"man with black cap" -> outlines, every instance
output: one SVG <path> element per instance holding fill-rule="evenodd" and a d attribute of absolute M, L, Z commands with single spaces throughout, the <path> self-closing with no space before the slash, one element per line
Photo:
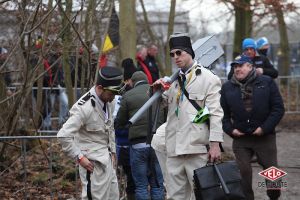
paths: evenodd
<path fill-rule="evenodd" d="M 167 171 L 166 183 L 168 199 L 196 199 L 193 190 L 193 171 L 198 168 L 205 166 L 209 160 L 214 161 L 220 159 L 221 153 L 218 143 L 223 142 L 223 133 L 221 123 L 223 112 L 220 103 L 220 97 L 221 83 L 220 79 L 209 70 L 203 67 L 193 60 L 195 56 L 188 34 L 175 34 L 170 36 L 169 44 L 170 48 L 170 55 L 180 70 L 178 77 L 163 94 L 164 103 L 168 105 L 168 114 L 166 128 L 166 141 L 167 159 L 166 163 Z M 167 89 L 161 86 L 166 84 L 164 79 L 160 79 L 154 83 L 154 90 L 160 89 Z"/>
<path fill-rule="evenodd" d="M 254 154 L 257 156 L 258 162 L 265 170 L 272 166 L 277 167 L 277 154 L 275 128 L 280 121 L 284 114 L 284 108 L 283 101 L 278 88 L 276 84 L 271 77 L 264 75 L 259 75 L 254 66 L 251 58 L 245 55 L 241 55 L 236 58 L 234 62 L 231 63 L 234 73 L 230 80 L 222 85 L 221 96 L 221 104 L 224 111 L 223 124 L 223 128 L 224 132 L 233 138 L 232 148 L 239 166 L 242 178 L 242 187 L 247 200 L 254 200 L 254 193 L 252 187 L 252 173 L 251 160 Z M 280 179 L 273 182 L 266 180 L 267 194 L 271 200 L 277 200 L 280 195 Z"/>
<path fill-rule="evenodd" d="M 99 70 L 96 84 L 71 107 L 70 112 L 70 116 L 58 133 L 57 135 L 58 139 L 62 145 L 62 148 L 69 156 L 77 161 L 79 165 L 79 171 L 82 184 L 82 199 L 114 200 L 119 199 L 119 195 L 117 179 L 115 171 L 115 154 L 116 150 L 115 143 L 115 138 L 112 115 L 113 107 L 112 101 L 120 89 L 121 82 L 123 77 L 120 69 L 113 67 L 104 67 Z"/>

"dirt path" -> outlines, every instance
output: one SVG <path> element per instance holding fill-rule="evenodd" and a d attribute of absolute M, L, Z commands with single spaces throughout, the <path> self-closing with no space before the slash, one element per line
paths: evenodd
<path fill-rule="evenodd" d="M 300 147 L 299 149 L 300 143 L 300 130 L 295 127 L 291 130 L 292 129 L 279 128 L 277 135 L 277 142 L 278 156 L 279 168 L 288 173 L 283 179 L 283 182 L 287 182 L 287 186 L 285 190 L 282 190 L 282 194 L 280 200 L 300 200 Z M 266 193 L 264 188 L 258 187 L 259 182 L 263 182 L 265 180 L 257 174 L 263 169 L 256 163 L 253 163 L 253 188 L 255 195 L 255 200 L 268 200 Z M 224 146 L 227 151 L 231 150 L 232 139 L 226 135 L 225 140 Z"/>

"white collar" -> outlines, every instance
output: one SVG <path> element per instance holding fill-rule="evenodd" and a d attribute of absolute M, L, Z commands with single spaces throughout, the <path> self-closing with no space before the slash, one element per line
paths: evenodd
<path fill-rule="evenodd" d="M 197 65 L 197 61 L 194 61 L 194 62 L 189 68 L 186 72 L 184 72 L 180 69 L 179 73 L 182 74 L 186 75 L 191 71 L 193 67 Z"/>

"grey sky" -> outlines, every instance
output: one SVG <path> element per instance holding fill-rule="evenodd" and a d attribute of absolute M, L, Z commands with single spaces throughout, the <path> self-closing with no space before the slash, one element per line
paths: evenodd
<path fill-rule="evenodd" d="M 185 11 L 183 10 L 189 11 L 190 25 L 194 27 L 200 31 L 204 28 L 207 31 L 211 33 L 219 33 L 225 30 L 224 29 L 228 30 L 233 28 L 232 19 L 230 22 L 229 19 L 230 15 L 228 14 L 228 10 L 224 4 L 218 3 L 214 0 L 176 0 L 176 11 Z M 170 0 L 144 0 L 145 6 L 147 10 L 152 10 L 169 12 L 170 6 Z M 139 2 L 137 0 L 138 4 L 139 6 Z"/>

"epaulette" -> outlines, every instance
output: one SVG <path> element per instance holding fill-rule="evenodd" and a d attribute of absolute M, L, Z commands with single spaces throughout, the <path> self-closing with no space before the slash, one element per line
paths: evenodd
<path fill-rule="evenodd" d="M 89 93 L 87 93 L 84 97 L 79 100 L 78 105 L 82 105 L 86 103 L 86 101 L 87 101 L 91 98 L 91 94 Z"/>
<path fill-rule="evenodd" d="M 200 75 L 201 73 L 201 69 L 199 68 L 197 68 L 195 72 L 196 76 Z"/>
<path fill-rule="evenodd" d="M 95 106 L 95 96 L 93 95 L 91 95 L 91 103 L 94 108 Z"/>

